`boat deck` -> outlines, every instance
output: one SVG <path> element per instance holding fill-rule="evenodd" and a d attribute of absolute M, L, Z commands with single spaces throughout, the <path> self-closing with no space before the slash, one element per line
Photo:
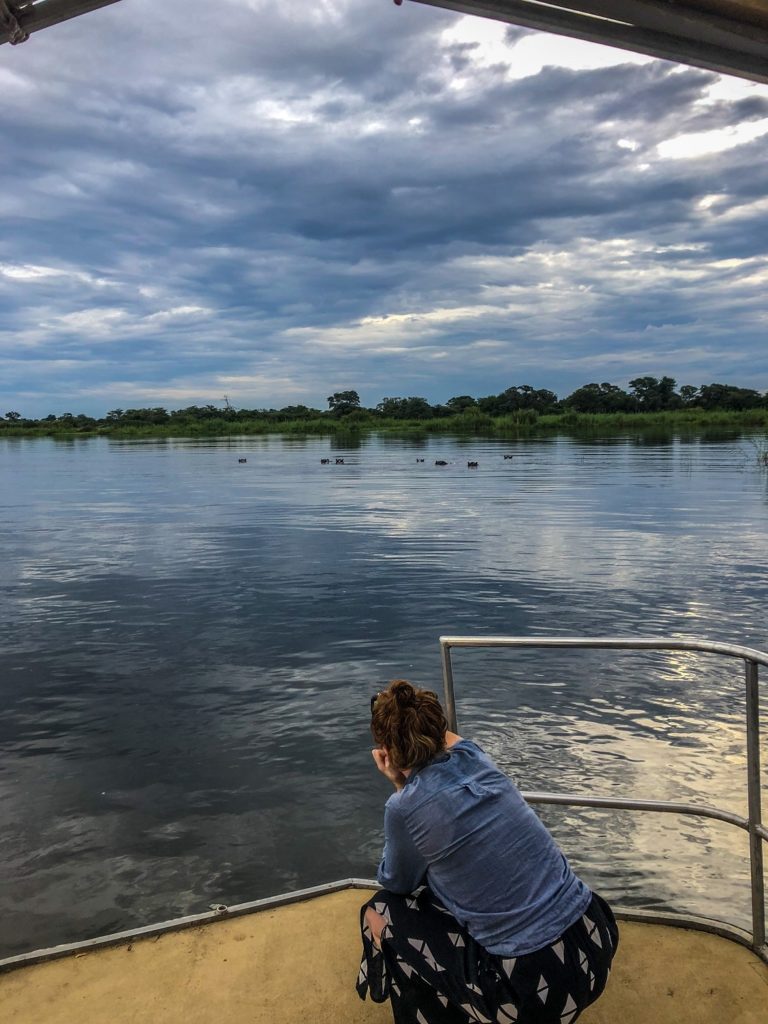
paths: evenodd
<path fill-rule="evenodd" d="M 359 1001 L 354 988 L 359 962 L 358 909 L 368 894 L 358 888 L 280 907 L 26 967 L 0 974 L 0 1001 L 2 1024 L 212 1024 L 384 1024 L 392 1019 L 388 1006 Z M 768 1024 L 768 967 L 745 948 L 710 934 L 646 924 L 621 923 L 621 945 L 605 995 L 579 1019 L 588 1024 Z"/>

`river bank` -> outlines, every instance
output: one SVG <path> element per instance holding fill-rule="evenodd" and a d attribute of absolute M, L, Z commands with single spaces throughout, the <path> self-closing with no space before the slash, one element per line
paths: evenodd
<path fill-rule="evenodd" d="M 466 412 L 458 415 L 423 419 L 401 419 L 387 418 L 358 411 L 342 416 L 326 414 L 314 418 L 282 419 L 272 415 L 256 418 L 223 415 L 199 420 L 180 420 L 169 423 L 102 423 L 84 426 L 41 421 L 34 426 L 19 426 L 0 421 L 0 439 L 47 437 L 65 439 L 76 437 L 151 438 L 216 437 L 233 435 L 339 435 L 379 433 L 397 435 L 472 435 L 482 437 L 536 437 L 556 432 L 577 435 L 635 431 L 643 433 L 661 432 L 674 434 L 716 429 L 753 434 L 768 430 L 768 409 L 734 410 L 706 410 L 694 408 L 660 412 L 632 412 L 591 414 L 572 412 L 541 414 L 528 410 L 495 417 L 481 412 Z"/>

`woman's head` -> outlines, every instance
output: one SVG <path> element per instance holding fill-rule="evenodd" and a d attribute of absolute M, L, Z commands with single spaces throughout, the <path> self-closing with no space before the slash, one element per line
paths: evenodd
<path fill-rule="evenodd" d="M 386 749 L 394 767 L 403 770 L 421 767 L 445 748 L 446 719 L 436 693 L 416 687 L 404 680 L 394 680 L 379 694 L 372 705 L 371 732 L 376 743 Z"/>

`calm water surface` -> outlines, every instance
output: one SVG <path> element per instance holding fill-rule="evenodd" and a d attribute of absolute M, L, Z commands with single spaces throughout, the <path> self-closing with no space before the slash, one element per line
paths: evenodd
<path fill-rule="evenodd" d="M 440 689 L 439 634 L 669 635 L 710 637 L 768 649 L 767 481 L 748 442 L 553 439 L 515 442 L 369 439 L 354 448 L 324 439 L 245 438 L 219 441 L 21 441 L 0 443 L 0 699 L 0 956 L 204 910 L 211 902 L 234 903 L 346 876 L 372 876 L 381 846 L 382 805 L 389 791 L 369 760 L 368 701 L 382 681 L 398 675 Z M 480 742 L 524 788 L 702 801 L 744 811 L 743 689 L 739 664 L 702 657 L 569 652 L 488 654 L 464 651 L 455 658 L 460 730 Z M 584 879 L 624 904 L 684 910 L 749 921 L 745 838 L 727 826 L 671 816 L 549 809 L 542 814 Z"/>

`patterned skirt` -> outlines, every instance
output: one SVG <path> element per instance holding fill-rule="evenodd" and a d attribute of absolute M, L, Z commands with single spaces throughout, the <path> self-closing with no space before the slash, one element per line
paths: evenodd
<path fill-rule="evenodd" d="M 395 1024 L 570 1024 L 603 992 L 618 943 L 618 929 L 610 907 L 595 893 L 585 913 L 552 945 L 522 956 L 507 958 L 492 954 L 477 943 L 436 898 L 427 886 L 407 896 L 381 890 L 360 908 L 363 954 L 356 988 L 361 999 L 368 995 L 375 1002 L 391 1001 Z M 386 919 L 380 950 L 375 945 L 363 915 L 370 906 Z"/>

